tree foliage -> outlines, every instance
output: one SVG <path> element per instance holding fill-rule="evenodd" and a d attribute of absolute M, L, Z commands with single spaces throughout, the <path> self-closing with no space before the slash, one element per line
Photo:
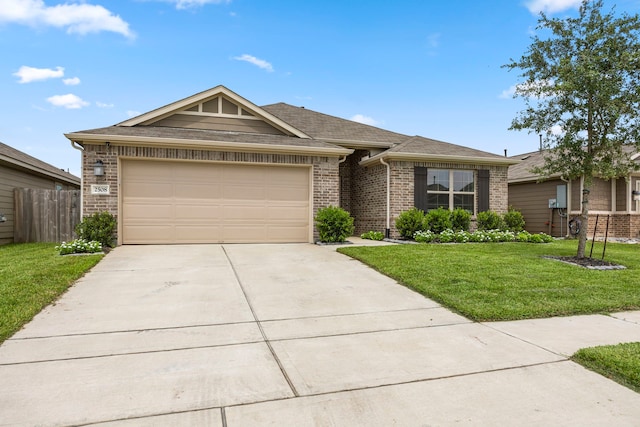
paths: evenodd
<path fill-rule="evenodd" d="M 589 192 L 594 176 L 608 179 L 626 176 L 640 166 L 629 157 L 640 149 L 640 44 L 638 40 L 640 21 L 638 15 L 616 14 L 614 9 L 604 15 L 601 11 L 603 5 L 602 0 L 583 0 L 578 17 L 562 19 L 550 18 L 541 12 L 536 32 L 550 37 L 534 36 L 526 53 L 518 60 L 512 60 L 503 67 L 521 70 L 523 81 L 516 86 L 515 97 L 523 98 L 526 106 L 512 122 L 511 130 L 528 130 L 542 135 L 546 152 L 544 165 L 532 171 L 544 177 L 559 175 L 566 179 L 583 179 L 582 221 L 585 225 L 579 237 L 578 257 L 583 257 L 587 231 Z"/>

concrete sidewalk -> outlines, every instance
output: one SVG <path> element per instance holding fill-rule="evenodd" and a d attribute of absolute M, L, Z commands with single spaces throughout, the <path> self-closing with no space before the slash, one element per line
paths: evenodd
<path fill-rule="evenodd" d="M 637 425 L 640 418 L 640 395 L 567 360 L 579 347 L 640 340 L 640 312 L 508 322 L 474 323 L 405 288 L 360 263 L 335 252 L 335 248 L 296 244 L 270 245 L 121 246 L 114 250 L 61 298 L 0 347 L 0 425 L 198 425 L 215 426 L 416 425 Z"/>

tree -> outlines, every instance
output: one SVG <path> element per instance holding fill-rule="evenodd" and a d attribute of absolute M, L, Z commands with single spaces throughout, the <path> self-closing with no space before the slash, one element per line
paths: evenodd
<path fill-rule="evenodd" d="M 628 176 L 631 171 L 639 169 L 639 165 L 630 158 L 629 146 L 640 151 L 640 44 L 638 40 L 640 21 L 638 15 L 630 16 L 626 14 L 616 17 L 613 9 L 607 14 L 601 14 L 602 0 L 583 0 L 577 18 L 551 19 L 541 12 L 536 31 L 550 35 L 546 40 L 534 35 L 527 51 L 518 61 L 512 59 L 504 68 L 521 70 L 524 81 L 517 85 L 514 96 L 523 98 L 526 106 L 512 122 L 510 130 L 527 130 L 543 135 L 544 165 L 533 170 L 543 178 L 559 173 L 564 179 L 583 179 L 583 197 L 577 258 L 584 258 L 588 228 L 589 194 L 594 177 L 610 179 Z"/>

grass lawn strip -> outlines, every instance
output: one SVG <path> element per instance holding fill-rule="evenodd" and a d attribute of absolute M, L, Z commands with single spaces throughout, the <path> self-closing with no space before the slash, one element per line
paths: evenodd
<path fill-rule="evenodd" d="M 579 363 L 585 367 L 598 373 L 640 393 L 640 342 L 633 342 L 616 345 L 592 347 L 580 350 L 573 355 L 572 360 Z"/>
<path fill-rule="evenodd" d="M 542 256 L 575 256 L 577 241 L 556 241 L 548 244 L 509 243 L 437 244 L 401 245 L 339 248 L 340 252 L 357 259 L 412 289 L 473 320 L 480 321 L 494 321 L 613 312 L 640 309 L 640 258 L 638 245 L 608 244 L 606 260 L 626 266 L 626 270 L 590 270 L 544 258 Z M 602 247 L 595 245 L 594 257 Z"/>
<path fill-rule="evenodd" d="M 55 249 L 56 243 L 28 243 L 24 244 L 0 245 L 0 343 L 10 337 L 47 305 L 56 300 L 68 287 L 88 270 L 100 261 L 103 255 L 77 256 L 60 256 Z"/>

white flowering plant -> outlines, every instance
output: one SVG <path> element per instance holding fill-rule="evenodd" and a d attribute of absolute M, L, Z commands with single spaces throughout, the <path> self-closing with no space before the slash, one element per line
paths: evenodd
<path fill-rule="evenodd" d="M 103 251 L 102 246 L 100 242 L 96 241 L 88 241 L 84 239 L 77 239 L 70 242 L 63 242 L 58 246 L 54 247 L 61 255 L 73 254 L 78 253 L 98 253 Z"/>
<path fill-rule="evenodd" d="M 414 233 L 414 241 L 421 243 L 461 243 L 474 242 L 478 243 L 487 242 L 516 242 L 539 243 L 548 243 L 554 240 L 552 237 L 544 233 L 535 234 L 531 234 L 525 231 L 518 233 L 494 229 L 495 230 L 478 230 L 471 233 L 466 231 L 446 229 L 439 234 L 429 231 L 418 231 Z"/>

